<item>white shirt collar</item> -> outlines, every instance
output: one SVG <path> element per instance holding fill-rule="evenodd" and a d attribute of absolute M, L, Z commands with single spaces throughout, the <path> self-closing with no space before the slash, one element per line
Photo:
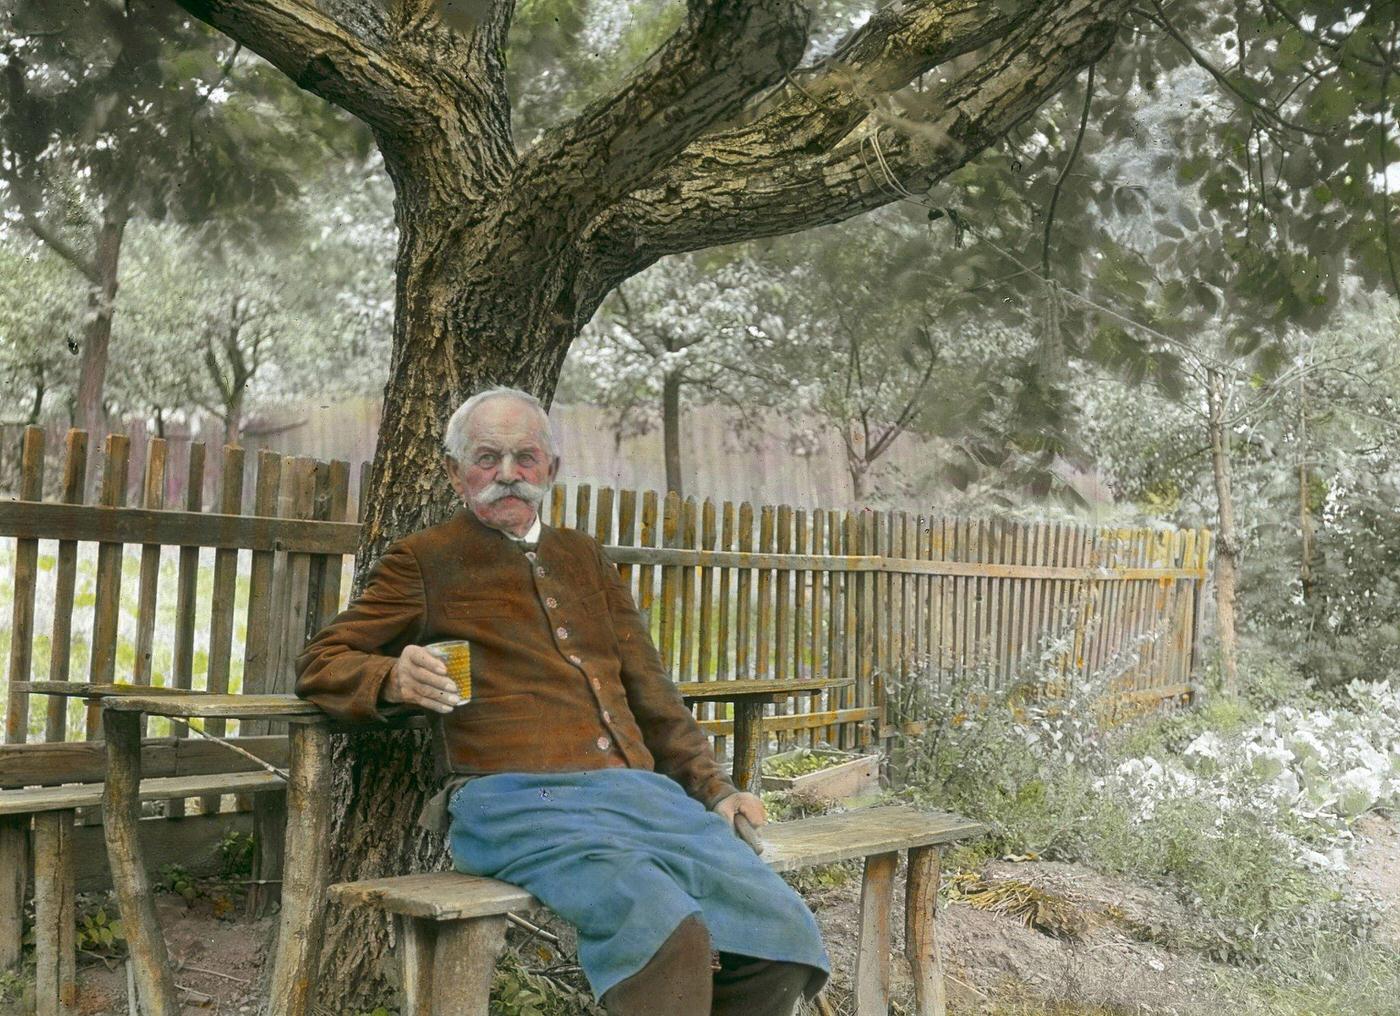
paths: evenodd
<path fill-rule="evenodd" d="M 538 543 L 542 528 L 540 516 L 537 513 L 531 527 L 524 536 L 517 536 L 512 533 L 507 532 L 506 534 L 509 538 L 518 542 Z"/>

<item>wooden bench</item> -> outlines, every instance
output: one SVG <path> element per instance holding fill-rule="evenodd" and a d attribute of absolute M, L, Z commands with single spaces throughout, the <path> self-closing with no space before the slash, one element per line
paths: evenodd
<path fill-rule="evenodd" d="M 6 962 L 17 962 L 26 890 L 32 866 L 35 911 L 36 1011 L 39 1016 L 62 1013 L 75 1002 L 76 870 L 72 831 L 79 810 L 99 808 L 103 801 L 106 749 L 102 743 L 15 744 L 0 750 L 0 943 L 13 949 Z M 140 801 L 182 801 L 186 798 L 228 794 L 254 794 L 260 800 L 272 794 L 280 799 L 285 787 L 283 780 L 221 745 L 203 740 L 163 738 L 142 741 L 143 770 L 153 775 L 140 782 Z M 286 736 L 235 738 L 231 742 L 278 768 L 288 764 Z M 283 843 L 281 829 L 261 837 L 255 867 L 258 878 L 277 879 Z"/>
<path fill-rule="evenodd" d="M 946 1006 L 935 924 L 941 846 L 982 834 L 982 825 L 948 813 L 925 813 L 903 806 L 873 808 L 770 825 L 763 828 L 765 862 L 779 872 L 864 857 L 859 934 L 853 977 L 857 1016 L 886 1016 L 890 1000 L 891 916 L 894 879 L 899 852 L 909 855 L 905 892 L 905 955 L 911 967 L 918 1016 L 945 1016 Z M 397 923 L 404 999 L 403 1016 L 487 1016 L 492 969 L 503 946 L 507 914 L 541 906 L 528 892 L 504 882 L 450 872 L 438 872 L 331 885 L 330 896 L 345 906 L 368 906 L 392 915 Z"/>

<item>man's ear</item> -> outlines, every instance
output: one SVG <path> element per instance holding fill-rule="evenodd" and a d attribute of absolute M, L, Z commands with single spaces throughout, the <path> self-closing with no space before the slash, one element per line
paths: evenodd
<path fill-rule="evenodd" d="M 464 488 L 465 478 L 455 459 L 449 455 L 444 455 L 443 460 L 444 467 L 448 475 L 450 484 L 459 495 L 464 495 Z"/>

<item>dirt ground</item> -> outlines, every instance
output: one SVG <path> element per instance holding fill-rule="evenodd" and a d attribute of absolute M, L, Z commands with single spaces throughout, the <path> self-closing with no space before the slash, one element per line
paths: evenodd
<path fill-rule="evenodd" d="M 1209 961 L 1189 952 L 1175 952 L 1156 942 L 1185 924 L 1185 914 L 1166 891 L 1099 874 L 1078 865 L 1036 861 L 989 863 L 984 878 L 1014 878 L 1073 901 L 1087 928 L 1078 940 L 1053 937 L 1014 918 L 956 902 L 942 907 L 939 924 L 948 992 L 955 1011 L 968 1014 L 991 1008 L 991 1000 L 1006 992 L 1098 1004 L 1145 1016 L 1213 1016 L 1225 1002 L 1210 992 Z M 219 919 L 208 897 L 188 904 L 178 896 L 164 895 L 157 902 L 180 987 L 187 989 L 185 1013 L 231 1016 L 256 1012 L 257 982 L 273 920 Z M 1351 862 L 1358 890 L 1374 898 L 1388 933 L 1400 942 L 1400 823 L 1393 817 L 1370 815 L 1358 822 Z M 847 989 L 858 925 L 859 877 L 854 877 L 831 888 L 804 889 L 826 937 L 836 971 L 831 998 L 834 1013 L 847 1013 Z M 89 954 L 79 958 L 80 1016 L 126 1016 L 125 968 Z M 907 972 L 901 961 L 894 964 L 896 1012 L 909 1012 Z M 902 903 L 895 901 L 896 948 L 901 947 Z"/>

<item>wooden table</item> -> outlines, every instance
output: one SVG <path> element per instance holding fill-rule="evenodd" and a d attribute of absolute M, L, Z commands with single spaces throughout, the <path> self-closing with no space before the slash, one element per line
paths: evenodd
<path fill-rule="evenodd" d="M 817 694 L 829 689 L 853 685 L 855 681 L 848 679 L 779 680 L 771 679 L 737 679 L 682 683 L 676 686 L 687 704 L 709 701 L 727 701 L 733 704 L 733 722 L 732 779 L 738 789 L 757 794 L 761 787 L 761 766 L 765 740 L 762 727 L 764 705 L 797 694 Z"/>
<path fill-rule="evenodd" d="M 180 1016 L 180 1006 L 138 836 L 142 717 L 152 715 L 181 719 L 208 718 L 286 720 L 289 724 L 290 750 L 283 891 L 271 992 L 266 1012 L 280 1016 L 309 1013 L 314 995 L 317 956 L 324 923 L 330 813 L 328 796 L 331 723 L 319 707 L 290 695 L 221 695 L 188 693 L 140 695 L 116 694 L 101 698 L 108 767 L 104 788 L 104 829 L 113 883 L 120 908 L 141 1009 L 145 1016 Z"/>

